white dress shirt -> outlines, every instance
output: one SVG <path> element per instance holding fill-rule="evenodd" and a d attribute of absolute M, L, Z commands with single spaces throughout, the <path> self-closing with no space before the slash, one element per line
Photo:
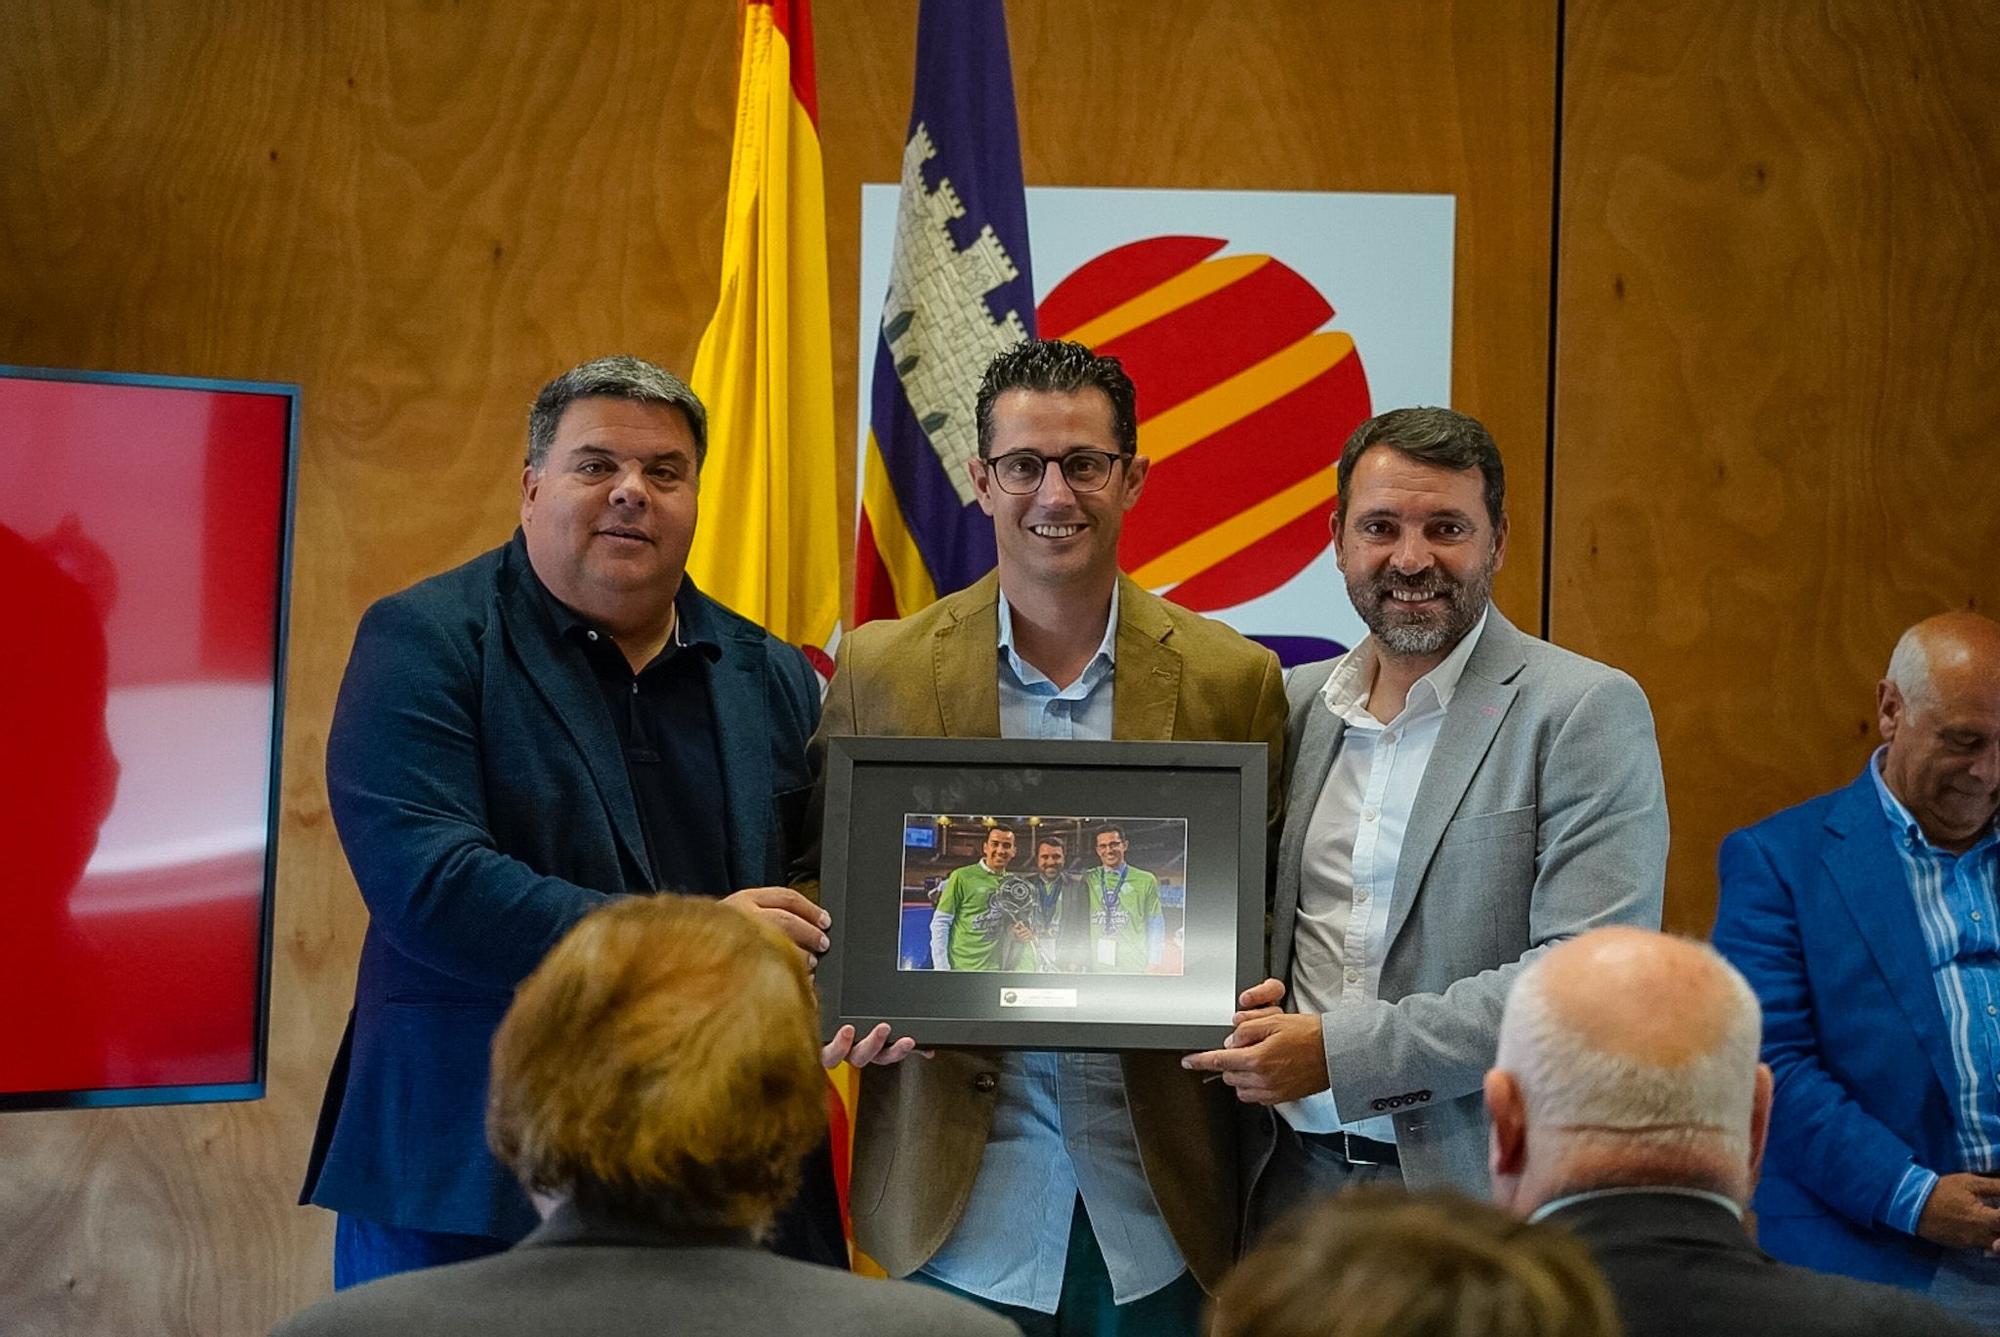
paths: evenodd
<path fill-rule="evenodd" d="M 1326 680 L 1320 703 L 1345 722 L 1337 750 L 1304 839 L 1290 994 L 1299 1013 L 1325 1014 L 1343 1005 L 1367 1004 L 1377 998 L 1398 863 L 1413 804 L 1453 695 L 1488 618 L 1486 614 L 1438 666 L 1411 686 L 1402 710 L 1385 724 L 1367 709 L 1379 665 L 1372 635 L 1344 656 Z M 1277 1106 L 1284 1118 L 1300 1132 L 1327 1133 L 1341 1130 L 1387 1143 L 1396 1140 L 1391 1116 L 1343 1120 L 1330 1090 Z"/>

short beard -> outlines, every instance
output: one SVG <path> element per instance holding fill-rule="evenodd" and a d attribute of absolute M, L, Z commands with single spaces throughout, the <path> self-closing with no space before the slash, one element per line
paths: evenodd
<path fill-rule="evenodd" d="M 1472 576 L 1462 582 L 1437 565 L 1415 577 L 1401 575 L 1385 565 L 1371 578 L 1348 580 L 1349 597 L 1370 632 L 1388 653 L 1401 657 L 1424 657 L 1448 651 L 1476 626 L 1490 600 L 1495 561 L 1491 552 Z M 1412 615 L 1390 597 L 1393 590 L 1414 591 L 1443 596 L 1446 605 L 1439 611 Z"/>

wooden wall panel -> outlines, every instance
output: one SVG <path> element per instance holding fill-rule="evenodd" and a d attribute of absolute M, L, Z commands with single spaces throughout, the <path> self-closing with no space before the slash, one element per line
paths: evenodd
<path fill-rule="evenodd" d="M 1873 688 L 1902 627 L 1948 606 L 2000 609 L 2000 283 L 1992 258 L 2000 246 L 2000 23 L 1991 7 L 1948 3 L 1625 4 L 1570 0 L 1562 167 L 1557 443 L 1551 610 L 1556 640 L 1632 670 L 1650 692 L 1662 735 L 1674 829 L 1669 922 L 1705 934 L 1714 916 L 1714 852 L 1727 831 L 1852 778 L 1874 743 Z"/>
<path fill-rule="evenodd" d="M 546 376 L 588 355 L 630 349 L 685 370 L 714 299 L 733 103 L 735 6 L 626 0 L 484 6 L 368 0 L 337 4 L 15 0 L 0 64 L 0 361 L 298 381 L 304 397 L 268 1100 L 241 1106 L 0 1116 L 0 1329 L 13 1337 L 80 1334 L 250 1335 L 327 1288 L 330 1217 L 292 1205 L 322 1085 L 348 1003 L 364 914 L 328 821 L 321 765 L 327 721 L 356 620 L 369 600 L 489 547 L 513 525 L 525 406 Z M 1454 400 L 1491 423 L 1515 473 L 1516 544 L 1499 597 L 1526 626 L 1538 621 L 1555 36 L 1553 10 L 1531 0 L 1342 4 L 1025 0 L 1010 6 L 1027 180 L 1039 184 L 1454 192 L 1459 197 Z M 822 0 L 816 7 L 832 257 L 836 390 L 843 433 L 852 416 L 860 184 L 896 178 L 914 47 L 914 0 Z M 843 439 L 842 514 L 852 513 L 852 443 Z"/>
<path fill-rule="evenodd" d="M 0 1331 L 14 1337 L 253 1334 L 329 1287 L 330 1215 L 293 1206 L 322 1087 L 349 1002 L 364 913 L 328 822 L 322 770 L 326 723 L 357 618 L 369 600 L 493 545 L 513 524 L 527 404 L 549 374 L 588 355 L 630 348 L 685 369 L 715 294 L 734 87 L 735 19 L 730 5 L 508 5 L 138 3 L 106 6 L 10 4 L 0 76 L 0 361 L 298 381 L 303 401 L 268 1100 L 202 1108 L 0 1115 Z M 10 460 L 5 487 L 33 480 L 28 468 Z"/>

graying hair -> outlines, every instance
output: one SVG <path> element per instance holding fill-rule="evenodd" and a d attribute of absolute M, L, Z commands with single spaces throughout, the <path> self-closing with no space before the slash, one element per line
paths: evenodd
<path fill-rule="evenodd" d="M 1761 1035 L 1761 1014 L 1757 998 L 1740 973 L 1708 945 L 1691 942 L 1726 978 L 1728 1016 L 1711 1049 L 1690 1061 L 1672 1065 L 1652 1064 L 1593 1048 L 1555 1013 L 1543 982 L 1545 956 L 1530 964 L 1516 980 L 1505 1007 L 1495 1064 L 1518 1078 L 1530 1128 L 1663 1151 L 1707 1146 L 1735 1158 L 1747 1158 Z"/>
<path fill-rule="evenodd" d="M 1906 703 L 1913 709 L 1927 704 L 1932 691 L 1931 668 L 1928 652 L 1916 625 L 1903 633 L 1894 647 L 1885 676 L 1894 684 Z"/>
<path fill-rule="evenodd" d="M 693 437 L 697 472 L 705 459 L 707 447 L 707 413 L 697 394 L 680 378 L 658 366 L 632 355 L 613 355 L 595 359 L 563 373 L 542 388 L 529 412 L 526 466 L 538 472 L 544 468 L 562 416 L 575 400 L 590 397 L 606 397 L 677 408 L 687 421 Z"/>

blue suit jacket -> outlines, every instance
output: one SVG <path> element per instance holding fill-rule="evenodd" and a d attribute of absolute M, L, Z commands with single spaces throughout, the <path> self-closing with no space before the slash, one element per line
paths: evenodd
<path fill-rule="evenodd" d="M 1775 1075 L 1775 1098 L 1764 1176 L 1754 1201 L 1762 1247 L 1784 1262 L 1915 1288 L 1928 1286 L 1940 1256 L 1937 1246 L 1879 1224 L 1877 1216 L 1912 1160 L 1941 1174 L 1959 1170 L 1953 1145 L 1955 1067 L 1913 900 L 1871 777 L 1864 771 L 1855 782 L 1728 836 L 1720 852 L 1721 901 L 1713 941 L 1755 988 L 1764 1011 L 1763 1056 Z"/>
<path fill-rule="evenodd" d="M 559 645 L 518 532 L 511 543 L 372 605 L 360 623 L 328 737 L 327 782 L 335 824 L 369 913 L 353 1010 L 329 1083 L 301 1200 L 397 1226 L 518 1239 L 538 1220 L 525 1195 L 485 1147 L 484 1114 L 490 1041 L 516 987 L 577 919 L 615 894 L 657 891 L 615 726 L 585 661 Z M 819 717 L 819 684 L 803 654 L 687 587 L 682 599 L 700 599 L 723 653 L 709 669 L 732 888 L 684 888 L 716 894 L 742 886 L 781 884 L 810 789 L 805 747 Z"/>

